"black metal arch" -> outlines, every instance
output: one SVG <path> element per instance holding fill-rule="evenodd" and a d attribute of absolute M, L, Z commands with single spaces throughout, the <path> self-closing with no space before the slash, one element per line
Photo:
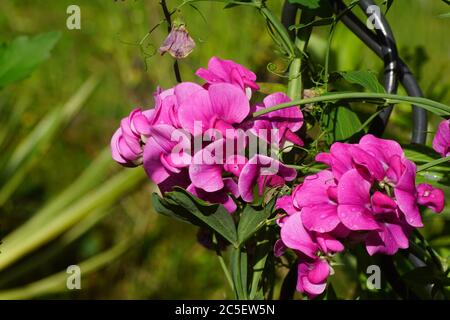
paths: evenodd
<path fill-rule="evenodd" d="M 400 80 L 408 95 L 422 98 L 423 94 L 419 85 L 411 71 L 404 61 L 399 57 L 394 35 L 386 19 L 382 14 L 373 16 L 377 27 L 373 33 L 345 4 L 342 0 L 329 0 L 334 9 L 337 14 L 341 15 L 341 21 L 368 47 L 384 61 L 384 84 L 385 88 L 388 93 L 396 93 Z M 425 144 L 427 133 L 427 111 L 417 106 L 413 106 L 413 126 L 411 142 L 417 144 Z M 378 117 L 372 124 L 369 131 L 378 136 L 382 135 L 389 120 L 390 115 L 392 111 L 392 105 L 381 112 Z M 282 14 L 282 23 L 288 29 L 290 25 L 295 24 L 298 8 L 297 6 L 285 1 Z M 360 0 L 359 4 L 363 11 L 367 13 L 367 9 L 371 6 L 376 4 L 371 0 Z M 295 31 L 288 32 L 292 38 L 295 38 Z"/>

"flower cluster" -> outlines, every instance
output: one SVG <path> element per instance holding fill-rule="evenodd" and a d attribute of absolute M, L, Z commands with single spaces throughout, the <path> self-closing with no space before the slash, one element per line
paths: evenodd
<path fill-rule="evenodd" d="M 260 117 L 252 117 L 253 112 L 281 103 L 291 101 L 284 93 L 275 93 L 268 96 L 260 103 L 252 105 L 250 101 L 253 92 L 259 89 L 256 83 L 256 75 L 242 66 L 232 61 L 213 57 L 209 62 L 207 69 L 200 68 L 196 74 L 207 82 L 202 85 L 190 82 L 183 82 L 168 90 L 158 90 L 155 94 L 155 108 L 143 111 L 139 108 L 132 111 L 130 115 L 122 120 L 120 128 L 114 134 L 111 141 L 112 156 L 120 164 L 131 167 L 143 164 L 146 172 L 152 181 L 157 184 L 162 192 L 170 191 L 175 186 L 183 187 L 196 196 L 212 203 L 222 203 L 229 212 L 236 211 L 236 204 L 233 198 L 241 198 L 248 203 L 252 201 L 256 190 L 260 195 L 268 187 L 284 185 L 286 181 L 292 181 L 296 176 L 296 171 L 280 163 L 276 157 L 266 154 L 257 148 L 252 148 L 252 142 L 257 141 L 257 147 L 261 146 L 261 141 L 279 151 L 286 143 L 303 145 L 302 141 L 295 133 L 303 126 L 303 115 L 297 106 L 272 112 Z"/>
<path fill-rule="evenodd" d="M 430 184 L 415 184 L 416 168 L 415 164 L 406 158 L 400 145 L 396 141 L 380 139 L 368 134 L 363 137 L 358 144 L 334 143 L 328 153 L 321 153 L 316 156 L 316 161 L 324 163 L 330 168 L 313 175 L 307 176 L 302 184 L 296 187 L 291 196 L 285 196 L 277 200 L 277 207 L 284 210 L 287 214 L 279 219 L 281 230 L 281 238 L 275 247 L 275 254 L 280 256 L 286 247 L 293 249 L 298 255 L 298 275 L 297 290 L 313 297 L 322 293 L 326 287 L 327 278 L 332 270 L 329 262 L 331 255 L 344 250 L 344 241 L 351 243 L 363 242 L 369 255 L 377 253 L 393 255 L 400 249 L 405 249 L 409 247 L 408 237 L 412 230 L 423 226 L 418 205 L 426 206 L 437 212 L 442 212 L 444 205 L 444 195 L 442 190 L 433 188 Z"/>

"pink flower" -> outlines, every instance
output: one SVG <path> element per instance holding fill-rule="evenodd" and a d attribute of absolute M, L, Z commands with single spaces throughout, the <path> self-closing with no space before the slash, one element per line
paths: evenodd
<path fill-rule="evenodd" d="M 177 97 L 179 105 L 178 114 L 178 118 L 182 127 L 192 134 L 196 135 L 205 132 L 210 129 L 216 129 L 226 137 L 226 130 L 233 130 L 235 124 L 240 124 L 248 115 L 250 111 L 249 102 L 244 93 L 233 85 L 226 83 L 213 84 L 206 89 L 194 83 L 186 83 L 178 85 L 175 89 L 175 94 Z"/>
<path fill-rule="evenodd" d="M 152 110 L 153 112 L 150 123 L 152 125 L 164 124 L 173 126 L 175 128 L 181 128 L 178 118 L 178 111 L 179 105 L 176 93 L 183 89 L 183 85 L 181 84 L 174 88 L 168 89 L 163 91 L 159 86 L 157 90 L 154 94 L 155 104 L 155 108 Z"/>
<path fill-rule="evenodd" d="M 252 72 L 241 65 L 231 60 L 223 60 L 213 56 L 209 61 L 208 65 L 208 69 L 201 68 L 197 70 L 196 74 L 203 79 L 209 84 L 222 83 L 230 83 L 240 88 L 246 92 L 248 99 L 251 95 L 251 90 L 257 90 L 260 88 L 256 83 L 256 75 Z"/>
<path fill-rule="evenodd" d="M 137 108 L 132 111 L 128 117 L 122 119 L 120 128 L 115 132 L 111 140 L 111 146 L 112 156 L 115 161 L 125 166 L 131 167 L 140 165 L 142 162 L 142 155 L 143 151 L 142 146 L 142 139 L 149 135 L 149 125 L 152 112 L 142 112 L 140 108 Z"/>
<path fill-rule="evenodd" d="M 442 212 L 444 208 L 445 202 L 445 196 L 443 190 L 434 187 L 429 184 L 422 183 L 417 186 L 418 198 L 418 203 L 421 205 L 426 206 L 438 213 Z"/>
<path fill-rule="evenodd" d="M 267 156 L 257 154 L 248 161 L 242 169 L 238 183 L 239 192 L 243 200 L 247 202 L 252 202 L 254 197 L 254 188 L 256 185 L 259 195 L 263 195 L 264 190 L 268 187 L 283 185 L 285 181 L 290 181 L 294 180 L 297 174 L 296 170 L 288 167 L 281 163 L 279 161 Z"/>
<path fill-rule="evenodd" d="M 433 149 L 443 157 L 445 157 L 450 156 L 450 119 L 446 120 L 441 121 L 439 125 L 435 136 L 433 140 Z"/>
<path fill-rule="evenodd" d="M 316 156 L 316 160 L 329 165 L 336 179 L 340 180 L 345 173 L 351 170 L 356 169 L 365 179 L 371 183 L 375 181 L 382 187 L 392 188 L 399 208 L 404 215 L 408 224 L 414 227 L 419 227 L 423 226 L 419 210 L 417 204 L 417 194 L 415 185 L 416 165 L 406 158 L 400 145 L 395 141 L 377 138 L 369 134 L 361 138 L 359 144 L 352 144 L 336 143 L 331 146 L 330 153 L 321 153 Z"/>
<path fill-rule="evenodd" d="M 338 186 L 338 214 L 341 221 L 348 229 L 356 231 L 369 231 L 366 240 L 366 247 L 369 254 L 372 255 L 377 252 L 392 255 L 396 253 L 399 248 L 409 248 L 408 237 L 410 229 L 403 219 L 399 215 L 396 202 L 388 196 L 378 191 L 376 191 L 372 197 L 370 195 L 371 183 L 364 179 L 356 169 L 352 169 L 343 175 Z"/>
<path fill-rule="evenodd" d="M 304 146 L 303 141 L 293 132 L 297 132 L 303 126 L 303 115 L 299 108 L 294 106 L 294 107 L 277 110 L 261 116 L 253 120 L 252 130 L 254 131 L 256 135 L 270 143 L 275 143 L 278 145 L 283 145 L 285 141 L 289 141 L 297 145 Z M 262 106 L 257 105 L 255 111 L 261 110 L 273 106 L 292 101 L 289 97 L 283 93 L 279 92 L 270 95 L 265 98 Z M 272 137 L 271 133 L 275 132 L 276 129 L 276 141 L 272 141 Z"/>
<path fill-rule="evenodd" d="M 222 189 L 212 192 L 207 192 L 202 189 L 196 187 L 192 184 L 186 189 L 195 196 L 211 203 L 222 204 L 228 212 L 232 213 L 236 211 L 237 206 L 230 194 L 237 198 L 239 197 L 238 187 L 235 181 L 231 178 L 226 178 L 222 181 L 224 185 Z"/>
<path fill-rule="evenodd" d="M 275 256 L 281 256 L 288 247 L 297 253 L 298 259 L 298 267 L 297 290 L 307 295 L 312 298 L 324 292 L 331 269 L 327 262 L 322 258 L 318 256 L 332 254 L 344 250 L 342 243 L 336 239 L 330 234 L 322 234 L 314 232 L 309 232 L 304 226 L 301 212 L 292 213 L 292 206 L 287 198 L 283 198 L 281 202 L 277 204 L 286 207 L 291 212 L 287 217 L 284 217 L 281 226 L 280 240 L 275 243 L 274 252 Z"/>
<path fill-rule="evenodd" d="M 169 125 L 161 124 L 150 127 L 150 135 L 144 147 L 143 160 L 144 169 L 153 182 L 160 184 L 171 176 L 176 175 L 181 173 L 182 169 L 187 167 L 191 163 L 191 158 L 189 153 L 190 147 L 190 141 L 181 137 L 178 141 L 173 139 L 172 134 L 174 132 L 175 128 Z M 174 152 L 174 146 L 180 146 L 181 143 L 182 146 L 178 152 Z"/>
<path fill-rule="evenodd" d="M 325 291 L 327 283 L 327 279 L 330 274 L 331 268 L 326 260 L 325 260 L 318 257 L 313 260 L 306 259 L 298 264 L 298 272 L 297 285 L 296 287 L 297 291 L 304 293 L 310 298 L 313 298 L 321 294 Z"/>
<path fill-rule="evenodd" d="M 294 202 L 295 206 L 301 209 L 302 219 L 305 226 L 308 230 L 323 233 L 332 231 L 339 225 L 340 221 L 337 212 L 337 187 L 332 172 L 328 170 L 324 170 L 316 174 L 306 177 L 302 185 L 297 188 L 293 194 Z"/>

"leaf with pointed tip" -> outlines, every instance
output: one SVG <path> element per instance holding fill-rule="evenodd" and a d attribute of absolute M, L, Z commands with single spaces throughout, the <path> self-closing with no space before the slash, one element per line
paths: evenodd
<path fill-rule="evenodd" d="M 347 81 L 353 84 L 357 84 L 362 86 L 368 90 L 375 93 L 384 93 L 386 92 L 383 86 L 379 82 L 376 76 L 373 72 L 362 70 L 354 70 L 356 71 L 339 72 L 340 75 Z"/>

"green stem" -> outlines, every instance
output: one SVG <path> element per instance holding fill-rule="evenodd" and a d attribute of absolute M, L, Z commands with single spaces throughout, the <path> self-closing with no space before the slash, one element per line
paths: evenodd
<path fill-rule="evenodd" d="M 263 3 L 258 7 L 261 13 L 267 20 L 271 25 L 278 35 L 279 36 L 284 48 L 288 55 L 290 59 L 294 58 L 297 54 L 298 50 L 297 50 L 286 29 L 283 25 L 265 5 Z"/>
<path fill-rule="evenodd" d="M 308 27 L 302 28 L 297 34 L 295 41 L 295 46 L 300 52 L 300 56 L 295 57 L 291 63 L 289 70 L 289 80 L 288 84 L 287 95 L 293 100 L 298 99 L 302 97 L 303 88 L 302 75 L 302 63 L 305 56 L 304 53 L 308 44 L 312 30 L 312 26 Z M 314 16 L 308 11 L 304 11 L 301 13 L 300 24 L 307 24 L 314 20 Z"/>
<path fill-rule="evenodd" d="M 231 275 L 227 267 L 221 252 L 218 246 L 218 242 L 217 239 L 216 234 L 213 234 L 213 242 L 215 246 L 217 256 L 222 269 L 225 276 L 230 287 L 233 293 L 234 291 L 235 293 L 235 289 Z"/>
<path fill-rule="evenodd" d="M 280 104 L 267 108 L 263 109 L 252 114 L 252 117 L 256 117 L 275 111 L 294 106 L 324 102 L 343 100 L 352 100 L 366 102 L 370 101 L 377 104 L 382 103 L 388 104 L 407 103 L 416 105 L 435 113 L 436 114 L 442 116 L 450 116 L 450 107 L 435 101 L 424 98 L 413 97 L 390 94 L 378 93 L 370 93 L 352 92 L 350 93 L 339 93 L 327 94 L 320 96 L 311 98 L 294 100 L 289 102 Z"/>
<path fill-rule="evenodd" d="M 224 273 L 228 283 L 232 291 L 234 291 L 235 290 L 232 279 L 231 275 L 227 267 L 223 257 L 220 252 L 217 255 L 218 259 Z"/>
<path fill-rule="evenodd" d="M 450 161 L 450 156 L 446 156 L 448 157 L 441 158 L 430 162 L 421 166 L 417 167 L 417 172 L 420 172 L 431 168 L 440 164 L 445 163 Z"/>

